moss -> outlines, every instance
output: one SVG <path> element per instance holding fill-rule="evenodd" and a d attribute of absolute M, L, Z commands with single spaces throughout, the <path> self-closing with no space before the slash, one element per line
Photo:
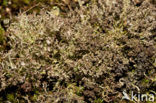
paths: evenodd
<path fill-rule="evenodd" d="M 38 96 L 39 95 L 35 94 L 34 95 L 30 97 L 30 100 L 34 102 L 36 102 L 38 98 Z"/>
<path fill-rule="evenodd" d="M 0 98 L 0 102 L 3 102 L 3 98 L 1 96 Z"/>
<path fill-rule="evenodd" d="M 4 30 L 0 24 L 0 45 L 2 45 L 4 41 Z"/>
<path fill-rule="evenodd" d="M 156 66 L 156 59 L 155 59 L 153 64 L 154 66 L 155 68 Z"/>
<path fill-rule="evenodd" d="M 7 94 L 7 100 L 13 103 L 16 103 L 17 102 L 13 93 L 11 94 Z"/>
<path fill-rule="evenodd" d="M 150 81 L 147 79 L 143 79 L 142 82 L 148 84 L 149 84 Z"/>
<path fill-rule="evenodd" d="M 62 9 L 58 6 L 48 10 L 46 8 L 39 13 L 21 13 L 15 17 L 15 21 L 12 21 L 7 30 L 6 36 L 7 42 L 6 44 L 11 47 L 0 53 L 0 57 L 4 59 L 0 62 L 0 95 L 7 91 L 12 91 L 7 87 L 14 85 L 18 95 L 14 95 L 11 93 L 5 94 L 8 95 L 5 101 L 10 100 L 14 101 L 15 97 L 18 101 L 26 101 L 44 103 L 44 102 L 51 103 L 59 103 L 64 102 L 69 103 L 76 102 L 81 103 L 88 102 L 86 103 L 95 102 L 99 103 L 102 102 L 113 102 L 115 101 L 120 102 L 122 95 L 122 90 L 133 91 L 137 88 L 142 93 L 149 89 L 155 90 L 155 78 L 150 78 L 155 76 L 155 56 L 155 44 L 153 32 L 150 31 L 156 27 L 152 22 L 156 21 L 153 13 L 154 7 L 146 0 L 138 7 L 134 5 L 132 0 L 114 0 L 113 2 L 109 0 L 93 0 L 89 2 L 87 6 L 79 0 L 78 9 L 74 9 L 63 14 Z M 24 3 L 27 5 L 28 1 Z M 149 14 L 145 16 L 144 14 Z"/>
<path fill-rule="evenodd" d="M 99 98 L 96 100 L 94 100 L 94 103 L 103 103 L 103 99 Z"/>

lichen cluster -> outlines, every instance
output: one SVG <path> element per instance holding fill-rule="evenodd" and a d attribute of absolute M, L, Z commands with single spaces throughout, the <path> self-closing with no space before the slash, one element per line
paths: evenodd
<path fill-rule="evenodd" d="M 155 15 L 156 10 L 155 5 L 149 0 L 144 0 L 139 6 L 130 0 L 93 0 L 87 3 L 79 1 L 79 6 L 72 11 L 63 14 L 55 15 L 54 10 L 41 10 L 40 14 L 33 13 L 29 14 L 22 13 L 17 16 L 15 21 L 11 24 L 7 30 L 5 40 L 7 41 L 6 45 L 6 49 L 0 52 L 0 102 L 9 101 L 13 103 L 21 102 L 22 103 L 61 103 L 59 102 L 68 103 L 92 103 L 115 102 L 122 102 L 122 91 L 127 90 L 128 94 L 131 91 L 145 93 L 154 93 L 156 85 L 156 69 L 155 71 L 156 63 L 156 41 L 156 13 Z"/>

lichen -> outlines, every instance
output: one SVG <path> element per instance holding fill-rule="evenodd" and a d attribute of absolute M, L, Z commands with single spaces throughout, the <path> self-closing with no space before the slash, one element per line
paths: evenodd
<path fill-rule="evenodd" d="M 146 0 L 139 5 L 136 5 L 133 0 L 112 0 L 114 1 L 106 0 L 95 0 L 87 2 L 78 1 L 76 6 L 67 12 L 63 11 L 59 6 L 51 10 L 43 9 L 38 13 L 26 14 L 28 13 L 19 13 L 11 23 L 6 32 L 6 47 L 9 48 L 0 52 L 1 63 L 0 64 L 0 95 L 1 101 L 5 102 L 10 101 L 14 102 L 15 99 L 21 102 L 52 103 L 66 102 L 71 103 L 75 102 L 82 103 L 88 103 L 93 102 L 97 103 L 108 102 L 120 102 L 122 98 L 122 91 L 126 89 L 128 91 L 138 91 L 142 93 L 149 93 L 149 91 L 155 91 L 155 78 L 156 72 L 154 63 L 155 63 L 155 31 L 156 22 L 154 13 L 155 7 L 152 3 Z M 1 96 L 4 92 L 4 96 Z"/>

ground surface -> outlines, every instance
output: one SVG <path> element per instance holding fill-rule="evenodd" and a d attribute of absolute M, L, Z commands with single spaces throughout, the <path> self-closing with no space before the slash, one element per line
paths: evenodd
<path fill-rule="evenodd" d="M 85 1 L 73 1 L 69 4 L 60 4 L 54 5 L 49 9 L 43 4 L 38 12 L 29 11 L 33 9 L 27 9 L 17 15 L 14 13 L 8 26 L 1 25 L 0 30 L 0 102 L 23 103 L 61 103 L 59 102 L 68 103 L 92 103 L 115 102 L 127 102 L 121 99 L 125 90 L 129 96 L 133 90 L 135 93 L 152 94 L 155 96 L 156 78 L 156 30 L 156 8 L 155 1 L 149 0 L 93 0 L 89 1 Z"/>

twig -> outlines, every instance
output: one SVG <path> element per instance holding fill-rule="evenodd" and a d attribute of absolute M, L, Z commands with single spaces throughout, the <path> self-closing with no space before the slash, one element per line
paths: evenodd
<path fill-rule="evenodd" d="M 40 5 L 41 3 L 40 2 L 35 5 L 31 7 L 22 13 L 23 14 L 27 13 L 27 12 L 36 7 Z"/>

